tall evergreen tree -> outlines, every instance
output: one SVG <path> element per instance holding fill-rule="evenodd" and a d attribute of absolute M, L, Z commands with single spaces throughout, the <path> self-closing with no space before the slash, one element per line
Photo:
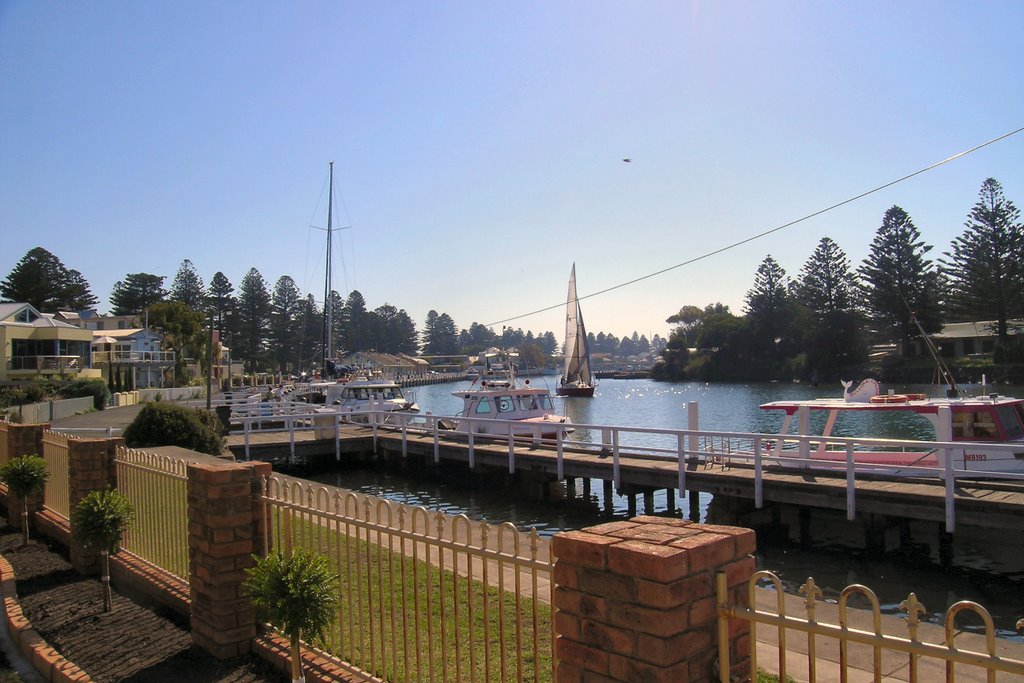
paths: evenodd
<path fill-rule="evenodd" d="M 494 330 L 477 322 L 472 322 L 469 328 L 464 329 L 460 332 L 459 339 L 460 352 L 467 354 L 476 354 L 489 348 L 496 345 L 498 341 Z"/>
<path fill-rule="evenodd" d="M 365 300 L 359 290 L 353 290 L 349 295 L 345 303 L 343 312 L 344 326 L 344 345 L 347 351 L 352 352 L 363 350 L 367 350 L 371 348 L 368 312 Z"/>
<path fill-rule="evenodd" d="M 910 355 L 910 341 L 920 333 L 911 319 L 912 313 L 928 334 L 941 329 L 942 280 L 932 261 L 925 256 L 932 247 L 921 240 L 919 232 L 908 214 L 900 207 L 894 206 L 887 210 L 871 245 L 869 254 L 859 269 L 867 312 L 876 332 L 884 338 L 901 340 L 904 355 Z"/>
<path fill-rule="evenodd" d="M 283 371 L 288 369 L 289 365 L 295 362 L 300 339 L 298 332 L 301 321 L 299 317 L 302 298 L 297 286 L 291 276 L 281 276 L 276 283 L 272 295 L 272 309 L 270 325 L 270 343 L 276 368 Z"/>
<path fill-rule="evenodd" d="M 1005 344 L 1009 340 L 1008 320 L 1024 315 L 1024 226 L 1020 219 L 1020 212 L 1011 201 L 1005 200 L 1001 184 L 990 177 L 982 184 L 978 201 L 969 213 L 964 232 L 953 241 L 951 249 L 940 262 L 949 283 L 950 304 L 956 317 L 965 320 L 994 320 L 1000 344 Z"/>
<path fill-rule="evenodd" d="M 299 345 L 298 343 L 296 362 L 298 372 L 308 372 L 313 365 L 318 365 L 321 357 L 322 323 L 323 317 L 313 294 L 309 294 L 300 302 L 298 315 Z"/>
<path fill-rule="evenodd" d="M 0 297 L 7 301 L 28 303 L 41 312 L 52 313 L 59 311 L 81 311 L 94 306 L 99 301 L 91 292 L 88 284 L 79 271 L 69 269 L 52 253 L 41 247 L 36 247 L 27 252 L 0 285 Z"/>
<path fill-rule="evenodd" d="M 268 332 L 272 309 L 271 300 L 266 281 L 256 268 L 251 268 L 244 277 L 239 288 L 237 315 L 238 321 L 238 337 L 234 340 L 239 356 L 249 361 L 251 370 L 263 367 L 263 361 L 267 355 Z"/>
<path fill-rule="evenodd" d="M 235 288 L 222 272 L 218 271 L 211 279 L 207 294 L 208 298 L 208 307 L 213 311 L 215 318 L 215 327 L 218 331 L 221 339 L 226 345 L 230 346 L 229 327 L 226 322 L 228 317 L 235 308 L 236 304 L 233 294 Z"/>
<path fill-rule="evenodd" d="M 803 267 L 799 279 L 793 288 L 793 292 L 795 299 L 819 316 L 832 311 L 844 311 L 853 308 L 855 302 L 856 280 L 850 269 L 850 264 L 846 255 L 838 245 L 828 237 L 823 237 L 810 257 Z"/>
<path fill-rule="evenodd" d="M 865 359 L 867 349 L 862 330 L 862 318 L 857 309 L 857 276 L 851 272 L 848 258 L 841 248 L 828 237 L 824 237 L 803 267 L 799 281 L 792 287 L 793 298 L 801 308 L 790 330 L 807 358 L 807 374 L 811 380 L 831 377 L 839 370 Z"/>
<path fill-rule="evenodd" d="M 453 319 L 446 313 L 439 314 L 434 310 L 429 310 L 422 335 L 423 355 L 452 355 L 457 353 L 458 345 L 458 331 Z"/>
<path fill-rule="evenodd" d="M 783 333 L 788 323 L 788 279 L 784 270 L 769 254 L 758 267 L 752 289 L 746 293 L 746 315 L 753 337 L 754 349 L 768 354 L 773 359 L 777 359 L 778 343 L 783 341 Z"/>
<path fill-rule="evenodd" d="M 202 312 L 206 310 L 207 300 L 207 295 L 204 284 L 190 260 L 186 258 L 181 264 L 172 282 L 171 289 L 168 296 L 169 300 L 181 302 L 193 310 Z"/>
<path fill-rule="evenodd" d="M 112 315 L 127 315 L 140 314 L 152 305 L 164 301 L 168 295 L 163 286 L 165 277 L 146 273 L 134 273 L 128 275 L 113 286 L 110 300 Z"/>

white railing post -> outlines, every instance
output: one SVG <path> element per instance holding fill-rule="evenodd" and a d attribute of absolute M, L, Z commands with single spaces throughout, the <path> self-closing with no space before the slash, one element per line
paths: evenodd
<path fill-rule="evenodd" d="M 293 418 L 286 418 L 286 423 L 288 427 L 290 447 L 290 463 L 294 464 L 295 454 L 295 426 Z"/>
<path fill-rule="evenodd" d="M 678 490 L 681 497 L 686 489 L 686 477 L 687 455 L 685 448 L 685 435 L 681 432 L 677 434 L 677 450 L 678 472 Z"/>
<path fill-rule="evenodd" d="M 407 423 L 403 416 L 399 419 L 401 419 L 401 432 L 402 450 L 402 454 L 403 458 L 406 458 L 408 454 L 407 427 Z"/>
<path fill-rule="evenodd" d="M 754 442 L 754 461 L 755 483 L 755 508 L 759 509 L 763 508 L 763 487 L 762 468 L 761 441 L 761 437 L 755 437 Z"/>
<path fill-rule="evenodd" d="M 800 458 L 805 460 L 809 458 L 810 453 L 809 448 L 809 440 L 807 436 L 810 431 L 810 423 L 809 419 L 810 411 L 809 406 L 803 405 L 797 409 L 798 423 L 798 429 L 800 437 L 799 444 L 799 454 Z"/>
<path fill-rule="evenodd" d="M 249 435 L 250 423 L 248 418 L 243 418 L 243 429 L 244 437 L 245 455 L 247 461 L 251 459 L 250 456 Z"/>
<path fill-rule="evenodd" d="M 333 415 L 334 419 L 335 452 L 336 461 L 340 462 L 340 434 L 341 414 L 335 411 Z"/>
<path fill-rule="evenodd" d="M 698 444 L 699 415 L 698 408 L 698 404 L 695 400 L 687 403 L 687 416 L 688 424 L 687 428 L 690 432 L 689 447 L 690 453 L 696 456 L 699 449 Z"/>
<path fill-rule="evenodd" d="M 564 454 L 564 449 L 563 438 L 564 430 L 559 428 L 556 432 L 556 449 L 557 471 L 557 481 L 562 482 L 564 479 L 564 462 L 563 458 Z"/>
<path fill-rule="evenodd" d="M 468 456 L 469 466 L 471 470 L 475 469 L 475 459 L 474 436 L 474 425 L 471 419 L 467 423 L 467 433 L 468 439 L 467 443 L 468 449 Z"/>
<path fill-rule="evenodd" d="M 947 533 L 953 533 L 955 528 L 955 475 L 952 450 L 944 446 L 940 451 L 944 472 L 945 496 L 945 520 Z M 952 442 L 952 432 L 951 411 L 948 406 L 938 406 L 937 411 L 937 421 L 936 435 L 939 442 Z"/>
<path fill-rule="evenodd" d="M 515 474 L 515 460 L 514 437 L 514 430 L 510 424 L 508 430 L 508 448 L 509 458 L 508 469 L 510 474 Z"/>
<path fill-rule="evenodd" d="M 620 481 L 620 464 L 619 459 L 620 455 L 619 450 L 619 433 L 617 428 L 612 431 L 613 468 L 613 481 L 617 490 L 621 488 Z"/>
<path fill-rule="evenodd" d="M 439 420 L 435 417 L 431 417 L 433 437 L 433 452 L 435 464 L 439 462 Z"/>
<path fill-rule="evenodd" d="M 846 484 L 847 502 L 847 519 L 852 521 L 855 517 L 855 475 L 854 450 L 854 444 L 851 442 L 846 442 L 846 462 L 847 480 Z"/>

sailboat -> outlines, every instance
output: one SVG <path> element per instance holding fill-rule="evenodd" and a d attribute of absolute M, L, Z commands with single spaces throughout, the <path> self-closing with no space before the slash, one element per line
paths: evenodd
<path fill-rule="evenodd" d="M 596 384 L 592 375 L 587 335 L 576 291 L 575 263 L 573 264 L 569 281 L 566 314 L 565 363 L 563 374 L 555 393 L 562 396 L 579 397 L 592 397 Z"/>

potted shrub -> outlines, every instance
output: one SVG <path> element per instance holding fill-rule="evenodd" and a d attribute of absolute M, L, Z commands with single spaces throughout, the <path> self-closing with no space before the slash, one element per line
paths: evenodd
<path fill-rule="evenodd" d="M 11 460 L 0 469 L 0 478 L 8 487 L 10 492 L 21 500 L 22 533 L 23 537 L 22 547 L 27 546 L 29 541 L 29 524 L 28 501 L 30 496 L 42 492 L 49 477 L 46 463 L 44 459 L 37 455 L 25 455 Z"/>
<path fill-rule="evenodd" d="M 109 556 L 117 552 L 124 534 L 134 518 L 134 508 L 125 496 L 115 489 L 91 491 L 77 506 L 70 517 L 73 537 L 87 549 L 98 549 L 100 553 L 104 611 L 111 611 L 112 607 L 109 568 Z"/>
<path fill-rule="evenodd" d="M 290 639 L 291 659 L 291 674 L 293 683 L 305 681 L 302 669 L 300 639 L 305 635 L 323 639 L 324 631 L 334 618 L 338 600 L 338 577 L 330 569 L 327 559 L 319 554 L 299 549 L 287 555 L 280 552 L 274 553 L 265 558 L 256 558 L 256 565 L 245 572 L 249 575 L 244 585 L 250 595 L 257 619 L 270 624 L 284 633 Z"/>

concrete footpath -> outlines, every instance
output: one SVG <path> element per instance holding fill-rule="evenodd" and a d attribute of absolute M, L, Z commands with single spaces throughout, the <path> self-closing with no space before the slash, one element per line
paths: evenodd
<path fill-rule="evenodd" d="M 105 430 L 109 426 L 121 431 L 138 413 L 142 406 L 129 406 L 84 414 L 55 421 L 54 427 Z M 790 629 L 785 636 L 786 674 L 796 681 L 811 680 L 807 635 Z M 839 662 L 839 644 L 835 639 L 818 637 L 815 644 L 814 679 L 825 683 L 842 680 Z M 779 636 L 777 628 L 761 626 L 756 629 L 757 661 L 759 668 L 776 674 L 780 669 Z M 864 645 L 850 644 L 848 650 L 847 680 L 852 683 L 874 680 L 874 654 L 872 649 Z M 885 652 L 881 658 L 881 677 L 886 680 L 911 681 L 908 656 L 893 652 Z M 918 659 L 918 681 L 946 680 L 945 663 L 939 659 Z M 992 645 L 999 656 L 1024 662 L 1024 643 L 997 638 Z M 985 636 L 961 631 L 956 638 L 957 649 L 979 652 L 988 652 Z M 884 633 L 902 638 L 908 638 L 906 622 L 902 616 L 881 616 L 881 628 Z M 848 609 L 849 627 L 863 631 L 874 632 L 870 611 Z M 819 601 L 816 605 L 816 620 L 820 623 L 839 624 L 838 605 Z M 917 638 L 923 642 L 944 643 L 944 629 L 940 625 L 921 623 Z M 806 618 L 803 598 L 795 595 L 783 595 L 785 614 L 798 618 Z M 776 612 L 778 596 L 774 590 L 758 589 L 756 595 L 758 610 Z M 955 673 L 957 681 L 986 681 L 988 676 L 984 668 L 958 666 Z M 1024 681 L 1024 677 L 1000 673 L 995 678 L 1000 681 Z M 547 542 L 543 541 L 542 555 L 547 555 Z M 541 600 L 549 593 L 541 589 Z"/>

